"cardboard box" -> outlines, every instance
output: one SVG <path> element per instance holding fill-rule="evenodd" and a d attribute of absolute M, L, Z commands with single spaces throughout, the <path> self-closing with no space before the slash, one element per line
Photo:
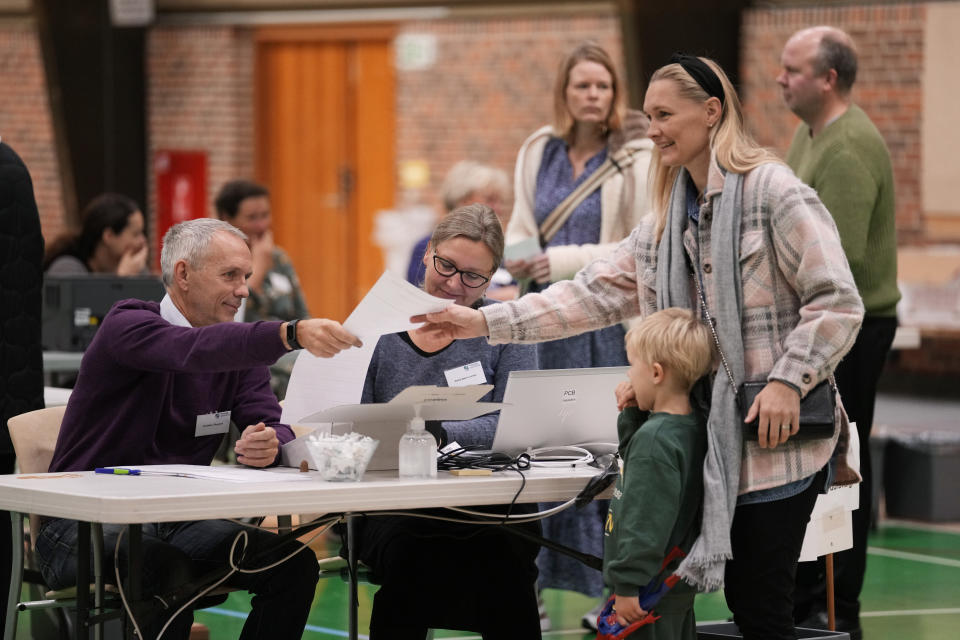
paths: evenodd
<path fill-rule="evenodd" d="M 306 417 L 300 422 L 304 425 L 313 426 L 328 433 L 339 434 L 355 431 L 379 440 L 379 444 L 366 470 L 389 470 L 398 469 L 398 444 L 410 420 L 417 415 L 427 420 L 468 420 L 499 409 L 504 405 L 477 401 L 492 389 L 492 385 L 471 385 L 459 387 L 427 386 L 410 386 L 388 403 L 355 404 L 333 407 Z M 301 461 L 306 460 L 311 469 L 317 470 L 318 466 L 310 454 L 306 441 L 309 433 L 281 446 L 282 465 L 299 468 Z"/>

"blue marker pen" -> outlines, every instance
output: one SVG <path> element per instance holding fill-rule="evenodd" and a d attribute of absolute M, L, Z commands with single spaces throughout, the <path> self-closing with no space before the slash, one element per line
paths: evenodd
<path fill-rule="evenodd" d="M 137 469 L 121 468 L 96 468 L 95 473 L 101 474 L 124 475 L 140 475 L 141 471 Z"/>

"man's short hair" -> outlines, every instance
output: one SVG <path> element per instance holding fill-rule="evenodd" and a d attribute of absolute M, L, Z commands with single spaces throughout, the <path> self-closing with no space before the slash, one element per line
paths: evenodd
<path fill-rule="evenodd" d="M 856 79 L 858 67 L 858 60 L 856 52 L 851 43 L 830 33 L 825 33 L 821 39 L 813 63 L 813 70 L 818 76 L 826 74 L 831 68 L 837 72 L 837 80 L 836 84 L 838 93 L 845 95 L 850 92 Z"/>
<path fill-rule="evenodd" d="M 179 223 L 170 228 L 163 237 L 161 255 L 161 265 L 162 281 L 165 286 L 170 287 L 174 280 L 174 267 L 178 261 L 184 260 L 194 269 L 198 268 L 207 249 L 214 235 L 219 232 L 231 233 L 248 243 L 248 237 L 236 227 L 224 221 L 211 218 L 200 218 Z"/>
<path fill-rule="evenodd" d="M 238 179 L 230 181 L 223 185 L 214 201 L 215 209 L 220 217 L 234 218 L 237 214 L 242 201 L 250 197 L 269 196 L 269 192 L 267 188 L 257 183 L 247 180 Z"/>
<path fill-rule="evenodd" d="M 655 312 L 630 329 L 626 335 L 626 348 L 631 357 L 649 363 L 657 362 L 676 376 L 688 391 L 698 379 L 710 371 L 713 365 L 713 338 L 707 326 L 698 320 L 692 310 L 673 307 Z"/>

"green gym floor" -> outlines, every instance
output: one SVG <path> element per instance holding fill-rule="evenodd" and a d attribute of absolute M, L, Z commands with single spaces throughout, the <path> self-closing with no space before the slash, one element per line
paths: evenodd
<path fill-rule="evenodd" d="M 863 611 L 862 624 L 866 640 L 930 640 L 956 637 L 960 626 L 960 533 L 907 524 L 888 524 L 880 527 L 870 540 L 868 567 L 862 601 Z M 320 582 L 304 640 L 346 637 L 346 585 L 338 579 L 327 579 Z M 545 601 L 553 626 L 543 637 L 595 638 L 580 627 L 580 617 L 596 603 L 590 599 L 576 593 L 546 590 Z M 212 640 L 237 638 L 249 605 L 249 595 L 234 593 L 222 607 L 197 612 L 196 619 L 210 627 Z M 721 593 L 698 595 L 696 614 L 698 621 L 723 621 L 730 616 Z M 375 586 L 360 585 L 360 616 L 361 634 L 366 632 Z M 436 637 L 479 637 L 457 632 L 437 632 Z"/>
<path fill-rule="evenodd" d="M 899 522 L 883 524 L 870 540 L 868 567 L 862 600 L 863 612 L 861 621 L 866 640 L 929 640 L 956 637 L 960 626 L 960 527 L 936 527 Z M 320 580 L 304 639 L 315 640 L 347 637 L 347 586 L 340 579 Z M 553 630 L 544 633 L 544 638 L 562 637 L 592 640 L 595 636 L 580 628 L 580 617 L 596 603 L 590 599 L 576 593 L 546 590 L 545 599 Z M 209 627 L 211 640 L 224 640 L 238 637 L 249 605 L 249 594 L 233 593 L 223 605 L 197 612 L 196 619 Z M 696 611 L 698 621 L 724 621 L 729 615 L 721 592 L 698 596 Z M 360 615 L 361 637 L 365 638 L 375 586 L 364 584 L 360 588 Z M 20 617 L 17 638 L 30 639 L 28 614 Z M 480 638 L 471 634 L 440 631 L 435 635 L 439 638 Z"/>

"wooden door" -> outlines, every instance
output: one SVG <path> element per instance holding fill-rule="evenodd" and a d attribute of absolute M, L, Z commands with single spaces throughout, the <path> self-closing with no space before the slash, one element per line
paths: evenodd
<path fill-rule="evenodd" d="M 383 271 L 382 251 L 371 240 L 375 212 L 393 206 L 395 152 L 394 78 L 391 53 L 392 29 L 374 26 L 353 28 L 299 27 L 262 29 L 257 35 L 256 64 L 256 173 L 270 189 L 275 241 L 288 252 L 299 274 L 311 315 L 343 321 Z"/>

